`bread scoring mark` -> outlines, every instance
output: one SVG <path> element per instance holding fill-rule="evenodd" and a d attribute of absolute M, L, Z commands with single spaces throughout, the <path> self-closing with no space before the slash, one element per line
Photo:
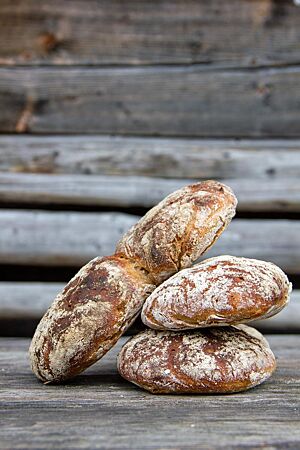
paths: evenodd
<path fill-rule="evenodd" d="M 288 303 L 291 286 L 285 274 L 278 267 L 271 263 L 257 260 L 224 255 L 206 260 L 188 269 L 183 270 L 167 280 L 154 291 L 145 302 L 142 312 L 142 319 L 145 324 L 155 329 L 169 329 L 173 330 L 222 325 L 227 325 L 269 317 L 277 313 Z"/>
<path fill-rule="evenodd" d="M 231 327 L 215 328 L 186 332 L 175 332 L 168 331 L 160 332 L 152 330 L 147 330 L 132 338 L 124 345 L 118 357 L 118 368 L 121 375 L 126 379 L 154 393 L 223 393 L 236 392 L 254 387 L 267 379 L 276 368 L 275 358 L 266 341 L 258 331 L 244 325 Z"/>

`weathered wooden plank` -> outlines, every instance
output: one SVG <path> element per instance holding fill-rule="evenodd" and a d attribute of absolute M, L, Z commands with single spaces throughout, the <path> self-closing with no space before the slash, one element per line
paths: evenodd
<path fill-rule="evenodd" d="M 100 214 L 90 213 L 57 212 L 0 210 L 0 262 L 7 263 L 33 264 L 67 266 L 80 266 L 97 255 L 108 255 L 112 253 L 117 242 L 123 233 L 133 225 L 138 218 L 130 215 L 119 213 L 104 213 Z"/>
<path fill-rule="evenodd" d="M 27 353 L 29 339 L 0 339 L 0 360 L 1 366 L 0 379 L 1 399 L 0 408 L 3 425 L 0 430 L 1 448 L 59 448 L 76 448 L 150 449 L 167 448 L 171 449 L 258 448 L 298 448 L 300 444 L 299 376 L 300 370 L 299 337 L 295 335 L 270 336 L 268 338 L 278 360 L 278 367 L 271 379 L 259 387 L 240 394 L 204 396 L 192 396 L 152 395 L 121 379 L 116 371 L 116 355 L 124 339 L 98 363 L 72 382 L 64 385 L 44 385 L 36 380 L 30 371 Z"/>
<path fill-rule="evenodd" d="M 152 207 L 170 193 L 186 185 L 198 180 L 151 178 L 152 177 L 121 176 L 66 175 L 0 173 L 0 202 L 13 202 L 21 204 L 58 204 L 131 207 L 135 206 L 142 207 Z M 239 201 L 238 211 L 300 211 L 300 179 L 284 179 L 270 180 L 241 179 L 235 180 L 221 180 L 232 187 Z"/>
<path fill-rule="evenodd" d="M 58 136 L 2 135 L 0 139 L 0 170 L 9 172 L 44 173 L 55 174 L 66 173 L 98 175 L 131 175 L 174 178 L 217 179 L 241 179 L 245 178 L 264 179 L 300 178 L 300 140 L 282 140 L 208 139 L 154 138 L 98 136 L 94 135 L 87 136 Z"/>
<path fill-rule="evenodd" d="M 154 3 L 145 1 L 128 1 L 125 8 L 123 0 L 89 1 L 88 9 L 84 0 L 74 1 L 70 4 L 53 0 L 42 5 L 34 0 L 21 0 L 16 4 L 6 0 L 2 0 L 0 14 L 0 64 L 118 64 L 179 63 L 212 62 L 244 65 L 297 63 L 300 59 L 299 41 L 300 37 L 300 13 L 294 2 L 281 0 L 276 2 L 268 0 L 231 0 L 228 4 L 215 0 L 209 2 L 193 0 L 181 1 L 160 0 Z"/>
<path fill-rule="evenodd" d="M 226 70 L 214 71 L 197 66 L 185 67 L 167 67 L 156 67 L 100 69 L 96 68 L 0 68 L 0 102 L 2 107 L 0 117 L 0 132 L 62 133 L 66 132 L 161 135 L 241 137 L 245 136 L 258 137 L 286 136 L 293 137 L 300 136 L 298 115 L 300 95 L 300 67 L 252 70 Z"/>
<path fill-rule="evenodd" d="M 50 305 L 55 297 L 64 287 L 64 283 L 22 282 L 0 282 L 0 320 L 39 320 Z M 252 324 L 257 328 L 263 330 L 268 330 L 286 332 L 300 332 L 300 290 L 294 290 L 291 296 L 291 300 L 287 307 L 276 316 L 265 320 L 258 321 Z"/>
<path fill-rule="evenodd" d="M 6 263 L 79 266 L 98 255 L 112 254 L 117 241 L 128 228 L 137 221 L 138 217 L 120 213 L 92 213 L 0 210 L 0 263 Z M 300 221 L 292 220 L 256 220 L 236 219 L 208 253 L 207 257 L 220 254 L 229 254 L 273 261 L 289 273 L 300 273 Z"/>

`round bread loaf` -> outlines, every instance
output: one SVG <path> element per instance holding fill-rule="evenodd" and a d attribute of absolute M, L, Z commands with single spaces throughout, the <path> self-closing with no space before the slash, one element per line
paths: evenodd
<path fill-rule="evenodd" d="M 231 393 L 245 390 L 260 384 L 270 377 L 276 366 L 275 358 L 265 338 L 256 330 L 245 325 L 233 326 L 181 332 L 147 330 L 140 333 L 129 340 L 123 347 L 118 357 L 118 370 L 123 378 L 153 393 Z"/>
<path fill-rule="evenodd" d="M 270 317 L 276 314 L 288 303 L 291 286 L 287 277 L 282 270 L 272 263 L 252 259 L 230 256 L 221 256 L 206 260 L 190 268 L 179 272 L 159 286 L 147 299 L 142 309 L 142 320 L 149 328 L 164 330 L 180 330 L 222 325 L 228 325 L 247 322 L 254 320 Z"/>
<path fill-rule="evenodd" d="M 96 258 L 84 266 L 57 297 L 40 322 L 31 343 L 30 350 L 29 349 L 32 369 L 36 376 L 43 381 L 61 381 L 74 376 L 82 371 L 102 357 L 115 343 L 136 317 L 140 310 L 145 299 L 155 287 L 143 271 L 128 260 L 120 257 L 113 256 L 102 258 Z"/>
<path fill-rule="evenodd" d="M 188 267 L 210 248 L 227 226 L 235 214 L 237 201 L 231 189 L 223 184 L 215 181 L 206 181 L 187 186 L 171 194 L 150 211 L 135 225 L 126 233 L 117 246 L 117 252 L 122 254 L 129 258 L 133 259 L 150 273 L 156 285 L 160 283 L 179 270 Z"/>
<path fill-rule="evenodd" d="M 81 270 L 58 296 L 41 321 L 33 338 L 30 348 L 30 357 L 33 371 L 42 381 L 60 381 L 73 377 L 100 358 L 111 348 L 137 315 L 147 297 L 157 284 L 179 269 L 191 263 L 213 243 L 228 224 L 235 212 L 236 199 L 230 188 L 218 182 L 206 181 L 185 187 L 172 194 L 146 215 L 119 244 L 114 257 L 97 258 L 89 263 Z"/>

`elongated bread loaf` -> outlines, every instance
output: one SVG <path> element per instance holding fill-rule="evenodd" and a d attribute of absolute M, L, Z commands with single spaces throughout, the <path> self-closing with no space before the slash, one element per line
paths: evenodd
<path fill-rule="evenodd" d="M 142 319 L 145 324 L 153 329 L 168 330 L 179 330 L 221 325 L 227 325 L 247 322 L 258 319 L 270 317 L 278 313 L 288 303 L 291 286 L 287 277 L 282 270 L 272 263 L 252 259 L 230 256 L 221 256 L 206 260 L 192 267 L 179 272 L 159 286 L 147 299 L 142 309 Z"/>
<path fill-rule="evenodd" d="M 245 390 L 260 384 L 270 377 L 276 366 L 275 358 L 265 338 L 256 330 L 245 325 L 227 327 L 209 328 L 201 330 L 180 332 L 147 330 L 140 333 L 129 340 L 123 347 L 118 357 L 118 370 L 123 378 L 153 393 L 231 393 Z"/>
<path fill-rule="evenodd" d="M 231 190 L 221 183 L 210 181 L 190 185 L 172 194 L 154 208 L 120 241 L 115 256 L 95 259 L 89 263 L 81 270 L 58 296 L 39 324 L 30 347 L 30 356 L 32 368 L 37 377 L 44 381 L 61 381 L 75 376 L 104 355 L 115 343 L 139 312 L 146 298 L 159 283 L 178 270 L 193 262 L 213 243 L 228 224 L 235 213 L 236 199 Z"/>

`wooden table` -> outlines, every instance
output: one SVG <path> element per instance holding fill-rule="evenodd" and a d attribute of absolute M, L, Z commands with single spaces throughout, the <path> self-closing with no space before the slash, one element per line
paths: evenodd
<path fill-rule="evenodd" d="M 29 339 L 11 338 L 0 338 L 0 402 L 1 412 L 0 449 L 20 448 L 25 449 L 71 448 L 158 449 L 267 448 L 300 449 L 300 360 L 299 335 L 269 335 L 268 338 L 278 360 L 278 368 L 274 376 L 262 386 L 243 393 L 225 396 L 192 396 L 152 395 L 124 381 L 117 373 L 115 359 L 121 343 L 116 346 L 103 360 L 73 381 L 61 386 L 44 385 L 35 379 L 30 370 L 27 357 Z"/>

